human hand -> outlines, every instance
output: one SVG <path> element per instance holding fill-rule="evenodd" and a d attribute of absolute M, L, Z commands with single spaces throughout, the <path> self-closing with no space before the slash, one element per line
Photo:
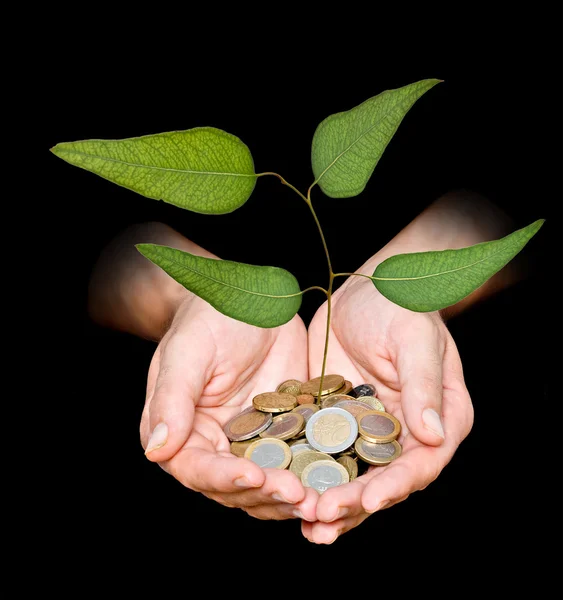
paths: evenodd
<path fill-rule="evenodd" d="M 350 277 L 334 294 L 326 373 L 338 373 L 357 385 L 364 382 L 373 383 L 385 408 L 401 422 L 402 430 L 398 440 L 403 448 L 401 456 L 386 466 L 378 467 L 371 466 L 367 472 L 350 483 L 327 490 L 318 500 L 316 512 L 317 522 L 301 522 L 305 538 L 317 543 L 332 543 L 340 535 L 359 525 L 372 513 L 405 500 L 411 493 L 423 489 L 437 478 L 473 425 L 473 408 L 463 377 L 461 361 L 454 342 L 439 313 L 415 313 L 402 308 L 389 301 L 378 292 L 370 280 L 363 277 Z M 320 375 L 325 335 L 327 307 L 326 302 L 316 314 L 309 327 L 309 371 L 311 377 Z"/>
<path fill-rule="evenodd" d="M 158 345 L 149 369 L 146 400 L 140 427 L 141 440 L 148 459 L 155 462 L 184 485 L 226 506 L 241 508 L 252 516 L 262 519 L 315 518 L 316 491 L 304 488 L 296 476 L 288 470 L 262 469 L 251 461 L 230 454 L 230 443 L 223 431 L 224 423 L 252 403 L 252 398 L 259 393 L 273 390 L 285 379 L 294 378 L 304 381 L 308 380 L 307 359 L 307 334 L 302 320 L 296 315 L 288 324 L 272 329 L 257 328 L 224 316 L 200 298 L 190 295 L 181 304 L 169 329 Z"/>

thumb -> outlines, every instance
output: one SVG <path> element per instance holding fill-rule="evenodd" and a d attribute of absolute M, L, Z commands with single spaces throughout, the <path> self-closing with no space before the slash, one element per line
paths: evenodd
<path fill-rule="evenodd" d="M 410 329 L 408 337 L 403 339 L 397 353 L 397 369 L 401 386 L 401 403 L 404 416 L 409 431 L 422 443 L 434 446 L 440 445 L 445 439 L 441 413 L 443 388 L 442 377 L 443 347 L 440 343 L 440 335 L 435 325 L 429 321 L 419 326 Z"/>
<path fill-rule="evenodd" d="M 191 433 L 195 408 L 204 388 L 211 359 L 211 352 L 201 340 L 196 345 L 194 337 L 180 334 L 176 334 L 170 338 L 161 352 L 159 370 L 153 392 L 147 406 L 149 435 L 145 450 L 145 454 L 150 461 L 159 462 L 171 459 L 183 446 Z"/>

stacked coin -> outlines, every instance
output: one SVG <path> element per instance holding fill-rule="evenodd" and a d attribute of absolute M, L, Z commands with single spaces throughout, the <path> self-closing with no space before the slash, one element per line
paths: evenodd
<path fill-rule="evenodd" d="M 321 390 L 319 376 L 304 383 L 294 379 L 282 382 L 274 392 L 261 393 L 254 397 L 252 404 L 225 424 L 224 431 L 231 443 L 231 453 L 251 460 L 263 468 L 289 469 L 299 478 L 304 486 L 314 488 L 321 494 L 328 489 L 351 481 L 372 465 L 386 465 L 401 454 L 401 447 L 397 440 L 401 427 L 399 421 L 386 411 L 373 385 L 366 383 L 356 386 L 339 375 L 325 375 Z"/>

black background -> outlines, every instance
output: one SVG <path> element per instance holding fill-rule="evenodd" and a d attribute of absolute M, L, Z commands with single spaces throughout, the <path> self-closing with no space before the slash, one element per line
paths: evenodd
<path fill-rule="evenodd" d="M 561 37 L 559 12 L 492 15 L 489 11 L 442 13 L 416 40 L 405 34 L 402 44 L 383 42 L 377 30 L 344 38 L 337 19 L 319 27 L 315 44 L 300 42 L 296 31 L 274 35 L 274 21 L 264 21 L 245 36 L 232 26 L 228 42 L 204 21 L 193 20 L 180 38 L 154 41 L 134 28 L 101 23 L 93 38 L 84 21 L 64 31 L 64 53 L 56 43 L 46 55 L 50 84 L 39 112 L 48 130 L 45 146 L 49 190 L 61 211 L 52 215 L 58 241 L 76 247 L 75 269 L 55 268 L 65 287 L 57 305 L 68 332 L 64 346 L 62 404 L 70 447 L 55 476 L 60 481 L 57 524 L 75 568 L 86 568 L 93 583 L 121 570 L 126 556 L 165 574 L 167 586 L 196 574 L 215 587 L 255 570 L 272 578 L 316 569 L 341 570 L 354 587 L 381 571 L 399 573 L 398 590 L 418 568 L 421 591 L 448 592 L 443 573 L 477 581 L 490 574 L 493 587 L 507 591 L 560 570 L 561 544 Z M 542 217 L 547 223 L 523 251 L 533 267 L 532 276 L 449 323 L 460 352 L 476 415 L 474 428 L 436 482 L 396 507 L 376 515 L 329 547 L 313 546 L 301 536 L 298 522 L 263 522 L 217 504 L 183 487 L 144 457 L 138 438 L 146 375 L 155 344 L 94 326 L 84 311 L 89 273 L 102 247 L 129 223 L 162 220 L 224 259 L 285 267 L 296 275 L 302 287 L 324 283 L 327 268 L 314 225 L 302 201 L 273 178 L 260 178 L 251 199 L 238 211 L 224 216 L 197 215 L 145 198 L 67 164 L 46 152 L 58 142 L 92 138 L 120 138 L 201 126 L 216 126 L 240 137 L 251 148 L 257 171 L 274 170 L 304 191 L 311 182 L 310 143 L 318 122 L 333 113 L 348 109 L 382 91 L 433 76 L 445 80 L 414 104 L 386 151 L 366 189 L 358 198 L 333 201 L 316 188 L 313 199 L 338 271 L 354 270 L 431 202 L 451 189 L 465 188 L 485 194 L 513 217 L 516 229 Z M 307 323 L 318 305 L 318 295 L 305 296 L 301 314 Z M 294 582 L 287 591 L 300 595 L 308 590 Z M 57 332 L 62 322 L 54 317 L 50 323 Z M 397 22 L 387 33 L 402 33 Z M 557 544 L 558 551 L 548 550 L 546 541 Z"/>

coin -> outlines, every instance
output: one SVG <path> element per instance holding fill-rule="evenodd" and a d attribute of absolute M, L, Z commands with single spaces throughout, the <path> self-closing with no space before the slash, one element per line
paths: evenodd
<path fill-rule="evenodd" d="M 290 448 L 293 456 L 294 457 L 303 452 L 308 451 L 314 451 L 314 449 L 311 445 L 307 443 L 306 439 L 304 440 L 297 440 L 297 442 L 293 442 L 289 443 Z"/>
<path fill-rule="evenodd" d="M 365 383 L 355 387 L 349 394 L 357 398 L 363 396 L 376 396 L 377 394 L 376 389 L 374 385 L 367 383 Z"/>
<path fill-rule="evenodd" d="M 307 423 L 309 418 L 316 412 L 321 408 L 316 404 L 304 404 L 297 407 L 290 412 L 297 413 L 301 414 L 304 418 Z"/>
<path fill-rule="evenodd" d="M 334 406 L 338 402 L 342 400 L 355 400 L 351 396 L 343 394 L 337 393 L 339 394 L 331 394 L 322 400 L 322 408 L 328 408 Z"/>
<path fill-rule="evenodd" d="M 349 394 L 352 390 L 354 386 L 352 384 L 349 380 L 345 380 L 344 384 L 343 389 L 339 390 L 338 391 L 343 394 L 349 395 Z"/>
<path fill-rule="evenodd" d="M 337 390 L 344 385 L 344 379 L 341 375 L 330 374 L 324 376 L 323 383 L 323 387 L 321 391 L 321 395 L 325 395 Z M 301 385 L 301 393 L 303 394 L 307 393 L 318 396 L 321 377 L 316 377 Z"/>
<path fill-rule="evenodd" d="M 279 415 L 273 418 L 270 426 L 258 435 L 262 438 L 274 438 L 284 440 L 294 437 L 302 431 L 305 423 L 306 422 L 302 414 L 292 412 Z"/>
<path fill-rule="evenodd" d="M 402 446 L 395 440 L 388 443 L 380 443 L 378 444 L 369 442 L 360 437 L 356 440 L 355 447 L 356 453 L 363 461 L 373 465 L 385 465 L 389 463 L 400 456 L 402 452 Z"/>
<path fill-rule="evenodd" d="M 324 453 L 316 451 L 307 451 L 299 453 L 297 456 L 294 456 L 288 469 L 295 474 L 299 478 L 300 478 L 305 467 L 313 462 L 321 460 L 335 460 Z"/>
<path fill-rule="evenodd" d="M 293 395 L 298 396 L 301 392 L 301 386 L 302 382 L 294 379 L 290 379 L 283 382 L 276 387 L 276 392 L 281 393 L 289 393 Z"/>
<path fill-rule="evenodd" d="M 318 460 L 306 466 L 303 471 L 301 477 L 302 484 L 306 487 L 312 487 L 320 494 L 324 493 L 327 489 L 341 485 L 349 481 L 349 474 L 345 467 L 335 461 L 327 460 Z"/>
<path fill-rule="evenodd" d="M 245 452 L 244 457 L 250 460 L 263 468 L 273 468 L 284 469 L 291 463 L 292 455 L 289 447 L 284 441 L 273 438 L 264 438 L 257 441 L 250 445 Z"/>
<path fill-rule="evenodd" d="M 373 396 L 362 396 L 357 398 L 357 401 L 362 402 L 372 407 L 372 409 L 377 410 L 382 412 L 386 412 L 383 403 L 377 398 Z"/>
<path fill-rule="evenodd" d="M 349 480 L 352 481 L 358 476 L 358 466 L 356 460 L 347 455 L 341 457 L 337 459 L 337 463 L 342 464 L 348 472 L 349 476 Z"/>
<path fill-rule="evenodd" d="M 299 394 L 301 395 L 297 396 L 297 400 L 298 404 L 308 404 L 313 403 L 315 402 L 315 398 L 313 395 L 309 394 Z"/>
<path fill-rule="evenodd" d="M 232 418 L 224 425 L 223 430 L 228 439 L 232 441 L 241 441 L 249 439 L 256 436 L 270 426 L 272 419 L 271 414 L 258 411 L 253 408 L 250 410 L 246 410 Z"/>
<path fill-rule="evenodd" d="M 271 392 L 266 392 L 258 395 L 253 398 L 253 405 L 257 410 L 270 413 L 275 413 L 289 411 L 293 409 L 297 404 L 297 400 L 295 396 L 289 393 Z"/>
<path fill-rule="evenodd" d="M 400 432 L 401 428 L 400 422 L 391 414 L 375 410 L 371 410 L 361 414 L 356 417 L 360 436 L 368 441 L 375 443 L 388 443 L 397 438 Z"/>
<path fill-rule="evenodd" d="M 334 404 L 334 407 L 341 408 L 348 411 L 355 417 L 359 414 L 370 410 L 370 406 L 366 403 L 355 400 L 349 399 L 340 400 Z"/>
<path fill-rule="evenodd" d="M 333 407 L 320 410 L 311 416 L 306 426 L 306 436 L 308 443 L 312 445 L 315 449 L 328 454 L 336 454 L 350 447 L 354 442 L 358 434 L 358 424 L 355 418 L 348 412 L 340 408 Z"/>
<path fill-rule="evenodd" d="M 235 441 L 231 442 L 230 446 L 230 450 L 232 454 L 238 457 L 244 457 L 244 454 L 249 445 L 253 443 L 260 438 L 254 438 L 244 441 Z"/>

